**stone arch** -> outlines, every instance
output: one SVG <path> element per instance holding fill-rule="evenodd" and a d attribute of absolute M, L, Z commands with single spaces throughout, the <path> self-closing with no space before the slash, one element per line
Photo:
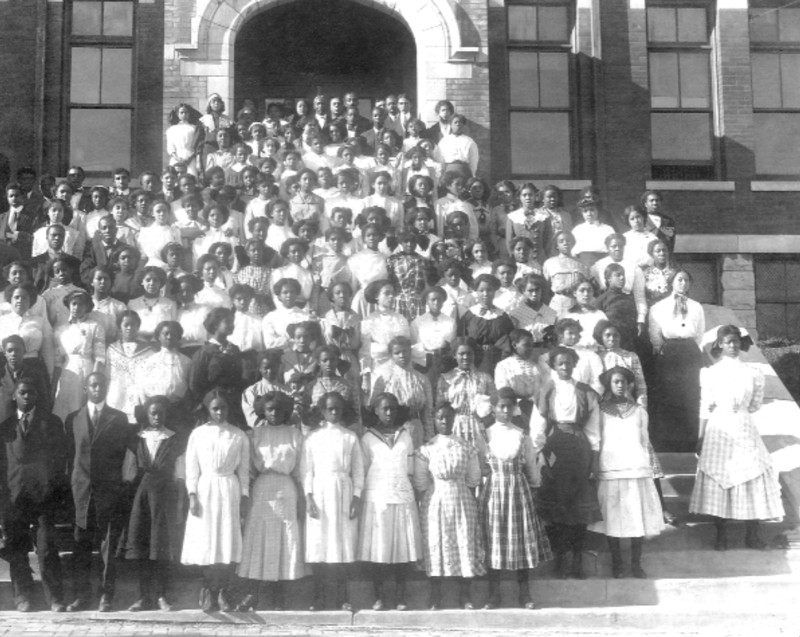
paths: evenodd
<path fill-rule="evenodd" d="M 205 107 L 207 95 L 213 92 L 219 93 L 232 110 L 234 91 L 234 45 L 237 34 L 246 21 L 257 14 L 293 0 L 195 0 L 189 33 L 189 41 L 180 41 L 181 26 L 166 24 L 165 86 L 171 86 L 170 92 L 193 97 L 202 111 Z M 417 110 L 426 118 L 432 118 L 435 102 L 447 95 L 447 80 L 451 78 L 465 79 L 471 77 L 472 63 L 480 52 L 478 45 L 465 29 L 464 21 L 457 18 L 454 0 L 348 0 L 386 13 L 404 23 L 414 37 L 417 48 Z M 171 107 L 165 90 L 165 112 Z"/>

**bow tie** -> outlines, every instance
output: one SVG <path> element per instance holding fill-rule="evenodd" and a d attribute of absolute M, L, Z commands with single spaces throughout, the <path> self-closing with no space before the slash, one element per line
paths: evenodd
<path fill-rule="evenodd" d="M 479 315 L 482 316 L 486 315 L 490 310 L 488 309 L 490 308 L 481 307 L 479 310 Z"/>
<path fill-rule="evenodd" d="M 676 316 L 679 314 L 684 317 L 687 315 L 688 311 L 687 296 L 679 294 L 675 294 L 674 297 L 675 301 L 674 314 Z"/>

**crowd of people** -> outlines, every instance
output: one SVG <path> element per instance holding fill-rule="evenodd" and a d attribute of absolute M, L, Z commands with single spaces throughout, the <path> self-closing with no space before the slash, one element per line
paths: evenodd
<path fill-rule="evenodd" d="M 480 176 L 480 155 L 453 103 L 441 101 L 430 128 L 415 116 L 407 95 L 389 95 L 362 117 L 356 94 L 268 104 L 261 120 L 251 102 L 229 119 L 222 98 L 211 95 L 205 115 L 182 103 L 174 109 L 166 136 L 169 167 L 140 174 L 134 188 L 128 169 L 114 169 L 111 186 L 87 186 L 82 168 L 72 166 L 63 182 L 41 179 L 25 167 L 6 188 L 8 211 L 0 216 L 0 252 L 5 284 L 0 323 L 3 356 L 0 383 L 2 558 L 9 560 L 17 609 L 31 610 L 30 529 L 33 525 L 46 599 L 53 611 L 82 611 L 92 604 L 90 557 L 99 539 L 102 564 L 99 610 L 114 607 L 116 558 L 136 560 L 141 594 L 129 610 L 170 609 L 170 571 L 179 563 L 204 567 L 200 603 L 204 611 L 286 607 L 286 583 L 314 573 L 314 608 L 350 608 L 347 565 L 368 563 L 375 587 L 374 609 L 389 608 L 387 581 L 396 581 L 393 608 L 407 609 L 405 581 L 416 567 L 430 577 L 430 609 L 442 608 L 444 580 L 460 580 L 459 606 L 473 608 L 470 581 L 488 576 L 488 609 L 500 606 L 500 575 L 516 571 L 520 607 L 534 608 L 527 575 L 549 559 L 560 577 L 586 578 L 582 558 L 587 530 L 607 536 L 614 577 L 643 577 L 642 544 L 674 519 L 663 507 L 657 451 L 697 452 L 700 458 L 690 511 L 715 517 L 717 550 L 728 548 L 727 519 L 746 520 L 746 546 L 764 549 L 758 522 L 784 516 L 776 475 L 750 415 L 763 400 L 764 378 L 738 356 L 752 341 L 736 326 L 720 326 L 708 358 L 701 348 L 706 331 L 703 307 L 690 298 L 692 275 L 674 262 L 675 227 L 658 192 L 647 191 L 620 215 L 604 208 L 596 187 L 582 190 L 575 210 L 565 210 L 559 188 L 504 180 L 491 187 Z M 73 601 L 67 605 L 53 521 L 65 509 L 74 517 Z M 630 538 L 629 569 L 623 564 L 621 539 Z"/>

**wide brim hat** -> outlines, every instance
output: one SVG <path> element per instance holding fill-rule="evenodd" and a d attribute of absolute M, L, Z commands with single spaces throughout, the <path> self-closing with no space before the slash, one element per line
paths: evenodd
<path fill-rule="evenodd" d="M 62 301 L 65 307 L 69 308 L 71 301 L 76 298 L 80 298 L 84 299 L 87 306 L 87 312 L 93 311 L 94 305 L 91 295 L 86 290 L 78 289 L 70 292 L 64 297 Z"/>

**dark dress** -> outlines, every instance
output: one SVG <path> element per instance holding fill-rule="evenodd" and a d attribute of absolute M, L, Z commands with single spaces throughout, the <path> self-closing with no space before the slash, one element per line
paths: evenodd
<path fill-rule="evenodd" d="M 608 320 L 616 325 L 620 331 L 622 349 L 638 352 L 640 348 L 636 347 L 637 343 L 637 309 L 633 295 L 614 288 L 609 288 L 596 298 L 594 306 L 605 313 Z"/>
<path fill-rule="evenodd" d="M 131 510 L 127 536 L 126 558 L 171 561 L 180 558 L 181 529 L 183 521 L 179 515 L 180 487 L 174 476 L 176 462 L 185 449 L 187 441 L 186 435 L 174 434 L 159 444 L 155 458 L 151 457 L 144 438 L 139 437 L 136 448 L 137 476 L 138 483 Z"/>
<path fill-rule="evenodd" d="M 505 313 L 495 308 L 496 317 L 487 319 L 473 313 L 469 309 L 459 320 L 457 330 L 459 336 L 469 337 L 476 341 L 478 348 L 475 361 L 477 370 L 493 376 L 496 364 L 511 353 L 509 334 L 514 329 L 514 325 L 510 317 Z"/>
<path fill-rule="evenodd" d="M 189 388 L 195 405 L 202 406 L 203 399 L 207 393 L 213 389 L 219 389 L 226 399 L 229 407 L 229 422 L 243 429 L 247 428 L 241 405 L 241 394 L 246 386 L 246 381 L 243 376 L 243 359 L 241 351 L 235 345 L 228 343 L 223 347 L 216 343 L 207 342 L 193 355 L 189 373 Z"/>

